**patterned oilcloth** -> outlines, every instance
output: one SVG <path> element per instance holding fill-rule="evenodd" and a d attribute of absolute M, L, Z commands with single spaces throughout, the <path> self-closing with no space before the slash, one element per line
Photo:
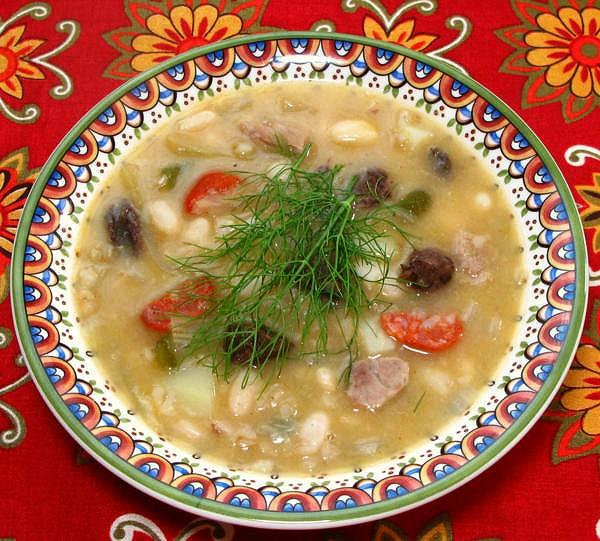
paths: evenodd
<path fill-rule="evenodd" d="M 51 0 L 46 2 L 0 1 L 0 540 L 241 540 L 245 539 L 360 540 L 600 540 L 600 230 L 600 2 L 596 0 L 385 0 Z M 538 134 L 562 168 L 579 206 L 585 228 L 590 260 L 591 291 L 586 327 L 574 361 L 558 397 L 526 437 L 493 468 L 453 493 L 414 511 L 364 525 L 319 532 L 288 533 L 227 526 L 176 511 L 137 491 L 107 472 L 81 450 L 52 417 L 27 375 L 14 334 L 8 290 L 10 260 L 15 230 L 24 201 L 41 166 L 65 133 L 92 105 L 128 78 L 187 49 L 241 34 L 283 29 L 335 31 L 369 36 L 441 56 L 461 66 L 515 109 Z"/>

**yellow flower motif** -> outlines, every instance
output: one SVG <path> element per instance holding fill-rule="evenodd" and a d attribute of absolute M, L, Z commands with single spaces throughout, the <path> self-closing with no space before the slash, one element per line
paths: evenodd
<path fill-rule="evenodd" d="M 184 5 L 173 8 L 167 16 L 161 13 L 155 13 L 146 19 L 146 27 L 152 33 L 137 35 L 132 42 L 132 48 L 139 53 L 131 60 L 131 66 L 137 71 L 144 71 L 154 65 L 192 48 L 228 38 L 240 33 L 242 26 L 242 20 L 236 14 L 220 14 L 216 7 L 206 4 L 193 9 Z"/>
<path fill-rule="evenodd" d="M 593 230 L 593 238 L 592 245 L 594 252 L 600 252 L 600 173 L 593 173 L 594 185 L 577 185 L 576 188 L 580 196 L 587 204 L 587 208 L 580 213 L 584 228 Z M 600 158 L 600 154 L 597 154 L 598 158 Z"/>
<path fill-rule="evenodd" d="M 363 27 L 364 33 L 367 37 L 400 45 L 415 50 L 420 51 L 424 49 L 435 40 L 438 36 L 427 34 L 417 34 L 413 35 L 415 24 L 415 19 L 408 19 L 397 24 L 388 32 L 373 18 L 367 15 L 364 20 Z"/>
<path fill-rule="evenodd" d="M 561 396 L 561 403 L 566 409 L 578 411 L 585 411 L 582 421 L 582 429 L 589 435 L 600 435 L 600 349 L 590 344 L 586 344 L 579 347 L 576 354 L 576 359 L 581 368 L 575 367 L 571 368 L 564 382 L 564 386 L 570 388 Z"/>
<path fill-rule="evenodd" d="M 533 48 L 527 52 L 527 61 L 534 66 L 547 68 L 545 72 L 545 79 L 548 85 L 555 87 L 563 87 L 570 83 L 570 90 L 577 97 L 587 97 L 594 93 L 600 95 L 600 8 L 589 7 L 579 11 L 572 7 L 561 7 L 556 14 L 542 13 L 535 19 L 540 31 L 530 31 L 525 36 L 525 42 Z"/>
<path fill-rule="evenodd" d="M 25 30 L 25 25 L 21 25 L 13 27 L 0 34 L 0 91 L 19 99 L 22 99 L 23 91 L 20 78 L 31 79 L 44 79 L 44 74 L 35 66 L 24 58 L 38 48 L 45 41 L 40 39 L 28 39 L 20 41 Z"/>

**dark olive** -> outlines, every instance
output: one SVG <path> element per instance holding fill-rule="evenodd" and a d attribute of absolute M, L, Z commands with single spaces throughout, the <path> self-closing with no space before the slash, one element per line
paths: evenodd
<path fill-rule="evenodd" d="M 455 265 L 451 258 L 432 247 L 420 250 L 415 250 L 409 258 L 407 263 L 402 265 L 402 272 L 399 278 L 406 281 L 409 286 L 424 291 L 431 291 L 441 287 L 450 281 L 455 270 Z"/>
<path fill-rule="evenodd" d="M 290 344 L 282 335 L 278 335 L 265 325 L 256 325 L 250 322 L 239 322 L 230 324 L 225 330 L 223 344 L 224 351 L 233 364 L 248 365 L 255 367 L 261 366 L 270 360 L 283 357 L 289 349 Z"/>
<path fill-rule="evenodd" d="M 383 170 L 379 168 L 369 168 L 360 174 L 353 187 L 353 191 L 357 196 L 355 206 L 359 208 L 370 208 L 375 206 L 390 197 L 391 193 L 391 189 L 387 173 Z"/>
<path fill-rule="evenodd" d="M 122 200 L 110 206 L 104 217 L 111 242 L 116 246 L 121 246 L 130 248 L 136 256 L 141 251 L 143 243 L 139 218 L 132 204 L 126 200 Z"/>
<path fill-rule="evenodd" d="M 444 151 L 436 147 L 431 147 L 429 150 L 429 158 L 432 169 L 435 174 L 440 177 L 447 177 L 451 174 L 452 166 L 451 160 L 448 154 Z"/>

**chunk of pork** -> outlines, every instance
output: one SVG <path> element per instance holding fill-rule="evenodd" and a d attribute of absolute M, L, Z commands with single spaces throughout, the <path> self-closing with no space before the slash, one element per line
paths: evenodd
<path fill-rule="evenodd" d="M 380 357 L 356 361 L 352 368 L 349 387 L 347 391 L 348 396 L 357 404 L 372 409 L 378 408 L 396 395 L 408 383 L 409 367 L 407 362 L 397 357 Z"/>
<path fill-rule="evenodd" d="M 240 125 L 240 130 L 255 142 L 261 143 L 267 147 L 276 148 L 282 146 L 288 150 L 296 153 L 300 153 L 306 144 L 306 133 L 295 127 L 280 123 L 272 123 L 266 119 L 261 122 L 244 121 Z"/>
<path fill-rule="evenodd" d="M 468 278 L 469 282 L 475 285 L 481 284 L 487 281 L 491 276 L 489 269 L 489 248 L 487 245 L 488 237 L 483 235 L 477 235 L 464 231 L 460 231 L 455 235 L 453 250 L 456 257 L 456 262 L 458 270 L 463 272 Z"/>

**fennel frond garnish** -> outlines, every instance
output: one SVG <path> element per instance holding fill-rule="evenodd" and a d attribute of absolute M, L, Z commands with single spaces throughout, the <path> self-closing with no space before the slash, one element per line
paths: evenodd
<path fill-rule="evenodd" d="M 383 202 L 371 209 L 358 209 L 355 202 L 358 195 L 352 191 L 357 177 L 343 183 L 341 166 L 313 171 L 302 169 L 309 150 L 307 146 L 302 154 L 288 164 L 274 168 L 263 174 L 251 174 L 243 183 L 257 183 L 257 191 L 234 198 L 239 209 L 233 224 L 217 238 L 216 248 L 198 248 L 198 254 L 177 261 L 181 269 L 214 280 L 218 294 L 211 308 L 195 322 L 197 326 L 184 352 L 211 365 L 216 373 L 228 380 L 240 360 L 246 375 L 243 386 L 256 371 L 268 381 L 279 374 L 285 360 L 305 354 L 320 355 L 337 352 L 347 355 L 348 366 L 344 374 L 347 378 L 357 353 L 357 334 L 361 313 L 374 302 L 378 295 L 367 295 L 364 286 L 365 278 L 358 269 L 377 267 L 378 275 L 385 277 L 377 284 L 382 288 L 389 273 L 390 257 L 382 240 L 391 230 L 406 236 L 396 223 L 398 214 L 406 216 L 402 208 Z M 330 339 L 332 332 L 342 339 L 343 347 L 331 352 Z"/>

